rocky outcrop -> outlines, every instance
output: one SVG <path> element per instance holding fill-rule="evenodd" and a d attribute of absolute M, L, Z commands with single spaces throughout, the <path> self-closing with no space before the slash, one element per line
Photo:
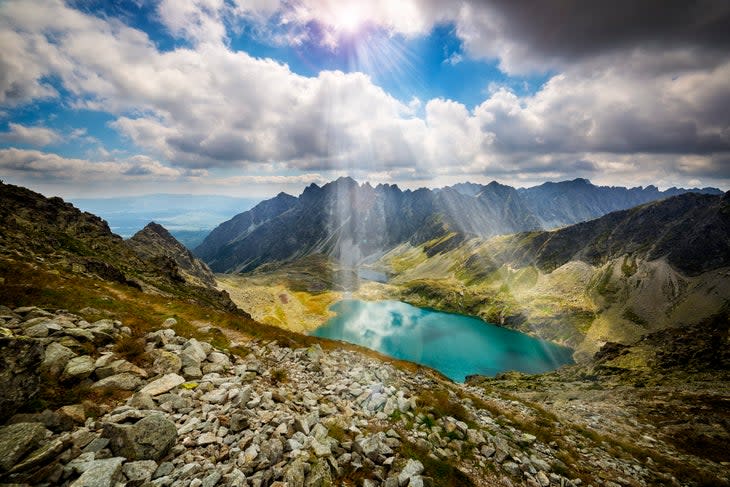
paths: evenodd
<path fill-rule="evenodd" d="M 162 267 L 165 260 L 171 261 L 175 264 L 166 266 L 179 269 L 180 277 L 190 284 L 206 287 L 215 288 L 215 278 L 207 265 L 198 259 L 185 247 L 179 242 L 163 227 L 157 223 L 151 222 L 125 242 L 139 256 L 146 261 L 153 262 Z"/>
<path fill-rule="evenodd" d="M 43 360 L 44 349 L 40 340 L 29 337 L 7 337 L 0 337 L 0 387 L 3 391 L 0 395 L 0 423 L 4 422 L 20 408 L 31 400 L 38 394 L 40 386 L 40 378 L 38 374 L 38 370 Z"/>

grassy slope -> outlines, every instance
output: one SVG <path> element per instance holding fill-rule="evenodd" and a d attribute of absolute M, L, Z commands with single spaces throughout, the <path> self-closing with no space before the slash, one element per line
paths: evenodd
<path fill-rule="evenodd" d="M 577 348 L 577 359 L 590 357 L 606 341 L 629 343 L 648 332 L 664 328 L 680 322 L 695 323 L 717 312 L 727 301 L 730 291 L 729 270 L 725 268 L 689 277 L 678 272 L 662 260 L 647 262 L 624 256 L 609 261 L 600 267 L 577 261 L 570 261 L 549 272 L 542 271 L 533 266 L 516 267 L 496 262 L 494 256 L 509 255 L 515 237 L 497 237 L 487 241 L 471 240 L 455 249 L 428 257 L 423 247 L 401 246 L 383 257 L 380 263 L 396 275 L 391 282 L 399 287 L 399 298 L 414 304 L 468 314 Z M 532 234 L 523 234 L 520 238 L 529 239 Z"/>

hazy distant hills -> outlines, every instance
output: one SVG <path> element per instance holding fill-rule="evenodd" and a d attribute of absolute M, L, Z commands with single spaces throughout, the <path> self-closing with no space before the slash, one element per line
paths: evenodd
<path fill-rule="evenodd" d="M 402 190 L 395 185 L 360 185 L 351 178 L 341 178 L 323 186 L 310 185 L 298 198 L 282 193 L 221 224 L 209 234 L 195 251 L 215 272 L 246 272 L 268 262 L 288 261 L 316 253 L 328 255 L 349 264 L 375 258 L 405 242 L 416 245 L 454 233 L 460 238 L 449 240 L 449 245 L 456 245 L 464 239 L 555 228 L 593 219 L 609 213 L 687 192 L 721 195 L 719 190 L 712 188 L 686 190 L 674 188 L 661 192 L 654 186 L 632 188 L 595 186 L 585 179 L 544 184 L 526 189 L 518 189 L 495 182 L 485 185 L 465 183 L 439 189 Z"/>
<path fill-rule="evenodd" d="M 84 199 L 73 199 L 72 203 L 82 210 L 90 212 L 103 218 L 109 223 L 111 230 L 125 238 L 129 238 L 152 221 L 160 223 L 178 240 L 191 250 L 200 244 L 208 233 L 220 223 L 243 211 L 248 210 L 260 200 L 256 199 L 209 195 L 159 194 L 139 196 Z"/>

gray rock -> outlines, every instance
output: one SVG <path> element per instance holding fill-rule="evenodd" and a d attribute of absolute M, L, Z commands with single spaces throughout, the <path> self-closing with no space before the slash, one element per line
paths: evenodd
<path fill-rule="evenodd" d="M 420 475 L 424 470 L 424 466 L 419 460 L 409 459 L 406 465 L 398 476 L 398 482 L 401 487 L 403 487 L 410 482 L 412 477 Z"/>
<path fill-rule="evenodd" d="M 311 447 L 317 457 L 323 457 L 331 455 L 331 451 L 329 443 L 321 442 L 316 438 L 311 441 Z"/>
<path fill-rule="evenodd" d="M 162 462 L 158 467 L 153 474 L 152 477 L 154 479 L 170 475 L 173 471 L 175 467 L 173 463 L 169 462 Z"/>
<path fill-rule="evenodd" d="M 208 475 L 202 481 L 201 487 L 214 487 L 219 482 L 222 477 L 221 473 L 216 470 Z"/>
<path fill-rule="evenodd" d="M 182 368 L 182 361 L 179 356 L 169 351 L 160 349 L 154 349 L 149 354 L 153 364 L 151 370 L 153 374 L 158 375 L 171 374 L 169 373 L 178 374 Z"/>
<path fill-rule="evenodd" d="M 425 483 L 423 477 L 419 476 L 415 476 L 410 478 L 408 485 L 408 487 L 424 487 Z"/>
<path fill-rule="evenodd" d="M 132 391 L 138 388 L 143 382 L 139 376 L 132 373 L 126 372 L 106 377 L 92 384 L 91 388 L 93 389 L 106 388 L 120 390 Z"/>
<path fill-rule="evenodd" d="M 0 425 L 8 419 L 20 408 L 26 404 L 38 394 L 40 383 L 39 369 L 43 360 L 44 350 L 40 340 L 23 337 L 0 337 L 0 382 L 2 389 L 0 396 Z"/>
<path fill-rule="evenodd" d="M 155 396 L 167 392 L 185 382 L 184 378 L 176 374 L 166 374 L 166 375 L 151 382 L 142 388 L 139 392 Z"/>
<path fill-rule="evenodd" d="M 366 437 L 355 443 L 355 447 L 358 452 L 375 462 L 379 462 L 383 460 L 385 456 L 389 456 L 393 454 L 393 450 L 385 443 L 386 438 L 384 432 L 380 432 L 373 435 Z"/>
<path fill-rule="evenodd" d="M 96 453 L 107 447 L 109 444 L 109 438 L 95 438 L 87 445 L 86 445 L 82 451 L 84 453 Z"/>
<path fill-rule="evenodd" d="M 59 454 L 63 451 L 66 445 L 62 439 L 57 438 L 44 444 L 29 454 L 19 463 L 15 465 L 12 469 L 13 472 L 24 472 L 37 467 L 48 463 Z"/>
<path fill-rule="evenodd" d="M 290 487 L 304 487 L 305 477 L 305 470 L 303 462 L 299 457 L 286 467 L 284 474 L 284 480 L 288 485 Z"/>
<path fill-rule="evenodd" d="M 113 487 L 121 478 L 121 468 L 124 458 L 117 457 L 108 459 L 96 460 L 89 462 L 81 476 L 71 484 L 71 487 Z"/>
<path fill-rule="evenodd" d="M 165 328 L 169 328 L 176 325 L 177 324 L 177 320 L 174 318 L 170 317 L 170 318 L 165 319 L 162 325 Z"/>
<path fill-rule="evenodd" d="M 549 487 L 550 483 L 550 481 L 548 477 L 545 473 L 544 471 L 539 471 L 536 475 L 536 479 L 541 486 L 544 487 Z"/>
<path fill-rule="evenodd" d="M 133 425 L 120 425 L 108 423 L 104 425 L 104 436 L 110 439 L 110 446 L 115 455 L 122 456 L 131 460 L 158 460 L 166 455 L 177 439 L 177 431 L 174 423 L 161 414 L 153 414 L 142 419 Z"/>
<path fill-rule="evenodd" d="M 49 336 L 49 328 L 48 323 L 42 323 L 28 327 L 23 330 L 23 335 L 36 338 L 43 338 Z"/>
<path fill-rule="evenodd" d="M 110 376 L 125 373 L 130 373 L 138 376 L 144 378 L 148 376 L 147 372 L 139 367 L 123 359 L 115 360 L 104 366 L 99 366 L 97 360 L 95 374 L 100 380 Z"/>
<path fill-rule="evenodd" d="M 90 376 L 94 369 L 94 361 L 89 355 L 84 355 L 76 357 L 69 360 L 61 376 L 61 380 L 82 380 Z"/>
<path fill-rule="evenodd" d="M 319 459 L 313 464 L 309 473 L 306 478 L 304 485 L 306 487 L 328 487 L 333 486 L 330 468 L 327 462 L 323 459 Z"/>
<path fill-rule="evenodd" d="M 44 425 L 39 423 L 19 423 L 0 428 L 0 471 L 6 471 L 10 469 L 22 459 L 25 454 L 37 447 L 39 443 L 46 435 L 46 429 Z"/>
<path fill-rule="evenodd" d="M 141 460 L 139 461 L 127 462 L 122 466 L 122 471 L 127 479 L 137 485 L 151 480 L 153 474 L 158 467 L 156 462 L 152 460 Z"/>

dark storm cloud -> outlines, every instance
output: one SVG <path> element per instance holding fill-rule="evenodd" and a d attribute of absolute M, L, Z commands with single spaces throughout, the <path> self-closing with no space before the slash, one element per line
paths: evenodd
<path fill-rule="evenodd" d="M 528 0 L 491 0 L 474 3 L 495 11 L 504 21 L 502 31 L 504 35 L 526 44 L 538 54 L 566 59 L 578 59 L 619 49 L 637 46 L 651 47 L 656 46 L 661 48 L 690 46 L 722 52 L 730 48 L 730 2 L 723 0 L 686 1 L 680 0 L 624 0 L 602 1 L 570 0 L 542 1 Z"/>

